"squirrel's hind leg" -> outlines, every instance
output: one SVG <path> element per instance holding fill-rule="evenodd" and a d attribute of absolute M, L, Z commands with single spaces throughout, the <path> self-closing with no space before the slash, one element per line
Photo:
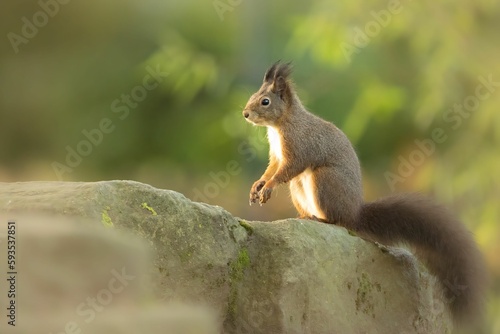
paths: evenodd
<path fill-rule="evenodd" d="M 324 215 L 324 220 L 347 228 L 351 228 L 355 225 L 360 208 L 363 204 L 361 188 L 354 182 L 348 178 L 345 174 L 329 166 L 330 167 L 321 167 L 314 169 L 314 177 L 316 202 L 320 210 Z"/>

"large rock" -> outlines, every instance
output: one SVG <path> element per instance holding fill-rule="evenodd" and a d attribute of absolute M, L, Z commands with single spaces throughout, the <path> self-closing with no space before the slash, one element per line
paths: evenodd
<path fill-rule="evenodd" d="M 191 201 L 178 193 L 128 181 L 112 181 L 91 183 L 38 182 L 0 184 L 0 210 L 13 218 L 27 212 L 42 212 L 53 215 L 79 217 L 109 229 L 127 230 L 145 241 L 154 250 L 153 269 L 156 295 L 167 301 L 192 302 L 209 307 L 218 314 L 220 323 L 226 333 L 446 333 L 451 331 L 451 319 L 436 281 L 407 251 L 381 247 L 352 235 L 343 228 L 305 220 L 291 219 L 273 222 L 251 222 L 236 218 L 221 208 Z"/>
<path fill-rule="evenodd" d="M 11 253 L 0 258 L 0 268 L 6 269 L 5 275 L 0 282 L 2 319 L 0 326 L 0 333 L 17 334 L 36 334 L 40 333 L 75 334 L 83 333 L 102 334 L 118 333 L 123 334 L 147 333 L 152 334 L 218 333 L 218 326 L 212 313 L 206 309 L 178 304 L 169 305 L 157 299 L 152 292 L 148 272 L 152 262 L 147 246 L 132 237 L 119 233 L 82 225 L 81 219 L 61 218 L 16 214 L 10 217 L 0 213 L 0 220 L 6 228 L 0 231 L 0 243 L 5 250 L 8 246 Z"/>

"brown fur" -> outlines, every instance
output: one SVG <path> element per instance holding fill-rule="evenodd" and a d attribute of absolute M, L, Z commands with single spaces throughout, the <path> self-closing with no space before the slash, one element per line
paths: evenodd
<path fill-rule="evenodd" d="M 334 125 L 308 112 L 299 100 L 289 76 L 291 72 L 290 65 L 277 62 L 266 71 L 261 88 L 251 96 L 243 112 L 244 117 L 253 124 L 267 127 L 271 147 L 268 167 L 261 178 L 253 184 L 250 193 L 250 203 L 266 203 L 275 187 L 280 184 L 289 182 L 292 201 L 300 216 L 346 227 L 364 236 L 387 245 L 405 242 L 416 248 L 416 253 L 427 265 L 430 271 L 439 278 L 443 286 L 445 295 L 456 320 L 463 320 L 479 311 L 485 283 L 485 271 L 482 258 L 471 235 L 461 223 L 445 209 L 417 195 L 404 195 L 389 197 L 370 203 L 363 203 L 360 165 L 356 154 L 350 142 L 343 132 Z M 268 105 L 263 104 L 264 99 L 270 100 Z"/>

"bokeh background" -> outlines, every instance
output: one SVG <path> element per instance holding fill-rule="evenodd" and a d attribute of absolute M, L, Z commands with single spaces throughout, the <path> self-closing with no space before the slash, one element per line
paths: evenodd
<path fill-rule="evenodd" d="M 198 0 L 11 1 L 0 2 L 0 182 L 43 180 L 90 181 L 113 179 L 130 179 L 181 192 L 188 197 L 224 207 L 233 214 L 248 219 L 269 220 L 295 216 L 286 187 L 281 187 L 270 202 L 262 207 L 248 205 L 248 189 L 266 168 L 267 148 L 265 129 L 247 125 L 240 113 L 249 96 L 259 88 L 265 69 L 278 59 L 293 61 L 295 82 L 303 102 L 312 111 L 344 129 L 357 149 L 363 168 L 366 200 L 371 200 L 394 192 L 421 191 L 454 209 L 472 231 L 484 253 L 492 277 L 486 319 L 476 333 L 500 333 L 500 38 L 500 4 L 497 0 L 385 1 L 296 1 Z"/>

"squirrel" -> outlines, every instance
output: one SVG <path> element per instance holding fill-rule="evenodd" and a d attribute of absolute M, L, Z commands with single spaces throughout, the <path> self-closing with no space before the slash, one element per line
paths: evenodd
<path fill-rule="evenodd" d="M 432 274 L 438 277 L 455 322 L 459 323 L 476 318 L 480 315 L 486 281 L 486 272 L 483 259 L 470 233 L 454 215 L 445 208 L 418 194 L 403 194 L 386 197 L 373 202 L 364 203 L 360 164 L 354 148 L 345 134 L 336 126 L 307 111 L 301 102 L 290 79 L 291 64 L 278 61 L 265 72 L 263 83 L 259 90 L 251 96 L 242 113 L 246 120 L 254 125 L 266 127 L 270 146 L 269 165 L 260 179 L 253 184 L 250 193 L 250 203 L 265 203 L 270 199 L 273 189 L 280 184 L 289 183 L 291 198 L 300 218 L 311 219 L 344 227 L 362 237 L 387 246 L 405 243 L 413 247 L 417 257 L 424 262 Z"/>

